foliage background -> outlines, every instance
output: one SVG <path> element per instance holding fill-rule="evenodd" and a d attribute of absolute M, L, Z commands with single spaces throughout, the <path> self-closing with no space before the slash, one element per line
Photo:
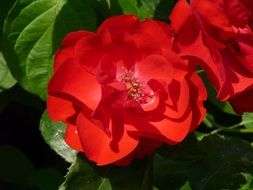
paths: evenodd
<path fill-rule="evenodd" d="M 205 103 L 208 114 L 196 133 L 192 134 L 182 143 L 176 146 L 163 145 L 152 157 L 141 160 L 136 160 L 131 166 L 122 168 L 113 166 L 101 167 L 96 167 L 82 156 L 69 149 L 63 141 L 65 126 L 61 123 L 52 123 L 44 110 L 45 106 L 47 83 L 51 75 L 53 53 L 59 45 L 60 40 L 69 32 L 82 29 L 95 31 L 97 26 L 109 16 L 121 14 L 137 14 L 141 19 L 152 18 L 168 22 L 167 17 L 177 0 L 16 0 L 0 1 L 0 124 L 1 128 L 0 137 L 0 190 L 15 190 L 29 189 L 48 190 L 80 190 L 129 190 L 158 190 L 178 189 L 185 190 L 201 190 L 238 189 L 242 190 L 253 189 L 253 113 L 246 113 L 242 116 L 235 115 L 229 103 L 222 103 L 217 101 L 215 93 L 201 69 L 199 73 L 204 80 L 209 93 L 208 101 Z"/>

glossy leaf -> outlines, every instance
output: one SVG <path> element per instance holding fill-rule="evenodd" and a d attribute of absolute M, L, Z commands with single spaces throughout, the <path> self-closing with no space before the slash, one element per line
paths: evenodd
<path fill-rule="evenodd" d="M 253 174 L 253 149 L 248 142 L 235 138 L 221 137 L 213 135 L 209 135 L 195 145 L 199 150 L 203 156 L 200 160 L 188 160 L 181 161 L 170 158 L 170 154 L 164 152 L 156 155 L 154 168 L 155 184 L 160 190 L 167 190 L 169 186 L 171 190 L 180 188 L 188 180 L 191 188 L 195 190 L 203 190 L 226 189 L 237 189 L 242 185 L 248 183 L 243 173 Z M 191 149 L 193 145 L 183 143 L 185 149 Z"/>
<path fill-rule="evenodd" d="M 7 65 L 6 66 L 6 62 L 1 52 L 0 53 L 0 89 L 8 89 L 12 87 L 16 82 L 16 81 L 12 76 Z"/>
<path fill-rule="evenodd" d="M 78 156 L 76 161 L 72 165 L 69 170 L 69 172 L 66 176 L 66 181 L 62 185 L 59 190 L 110 190 L 152 190 L 151 177 L 151 172 L 150 174 L 152 168 L 150 164 L 147 159 L 134 162 L 133 164 L 127 167 L 108 166 L 102 167 L 98 167 L 88 161 L 82 156 Z"/>
<path fill-rule="evenodd" d="M 40 96 L 42 99 L 46 99 L 47 91 L 47 84 L 50 77 L 53 63 L 53 55 L 56 49 L 59 45 L 60 41 L 68 32 L 83 29 L 91 30 L 95 28 L 96 23 L 95 14 L 91 5 L 91 0 L 18 0 L 10 12 L 7 19 L 4 29 L 4 53 L 8 64 L 14 76 L 25 89 Z"/>
<path fill-rule="evenodd" d="M 74 161 L 76 156 L 76 152 L 67 145 L 64 140 L 65 133 L 65 129 L 66 127 L 64 123 L 60 122 L 53 122 L 49 117 L 46 110 L 42 116 L 40 123 L 40 130 L 43 137 L 46 142 L 53 150 L 67 161 L 69 162 L 73 162 Z"/>

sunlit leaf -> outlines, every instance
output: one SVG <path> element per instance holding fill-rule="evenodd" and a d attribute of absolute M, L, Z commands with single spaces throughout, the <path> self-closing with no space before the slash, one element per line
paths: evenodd
<path fill-rule="evenodd" d="M 47 84 L 50 77 L 53 63 L 53 56 L 56 49 L 59 45 L 60 40 L 69 32 L 82 29 L 94 30 L 96 25 L 96 17 L 91 4 L 91 0 L 18 0 L 8 15 L 4 30 L 4 47 L 3 51 L 10 69 L 11 69 L 13 75 L 24 88 L 29 91 L 40 96 L 42 99 L 46 99 L 47 93 Z"/>
<path fill-rule="evenodd" d="M 49 117 L 46 110 L 42 116 L 40 123 L 40 130 L 43 137 L 46 142 L 53 150 L 67 161 L 69 162 L 73 162 L 74 161 L 76 156 L 76 152 L 67 145 L 64 140 L 65 133 L 65 129 L 66 127 L 64 123 L 60 122 L 53 122 Z"/>

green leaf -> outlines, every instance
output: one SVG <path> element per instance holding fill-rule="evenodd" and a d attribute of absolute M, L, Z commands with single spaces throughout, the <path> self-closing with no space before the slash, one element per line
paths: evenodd
<path fill-rule="evenodd" d="M 188 180 L 179 190 L 191 190 L 190 184 Z"/>
<path fill-rule="evenodd" d="M 253 113 L 244 113 L 242 116 L 242 122 L 243 122 L 245 127 L 248 128 L 253 128 Z"/>
<path fill-rule="evenodd" d="M 91 0 L 18 0 L 8 15 L 4 28 L 4 54 L 13 75 L 21 85 L 27 90 L 35 94 L 39 95 L 42 99 L 46 99 L 47 93 L 47 84 L 52 72 L 53 58 L 54 53 L 59 44 L 60 41 L 68 32 L 83 29 L 91 30 L 95 29 L 96 23 L 96 18 L 91 4 Z"/>
<path fill-rule="evenodd" d="M 1 1 L 1 5 L 0 18 L 0 49 L 2 49 L 2 34 L 3 28 L 5 17 L 6 17 L 9 10 L 13 5 L 15 1 L 16 0 L 9 0 L 5 1 Z"/>
<path fill-rule="evenodd" d="M 47 144 L 58 154 L 62 157 L 68 162 L 72 162 L 74 161 L 76 156 L 76 152 L 67 145 L 64 140 L 65 132 L 66 127 L 64 123 L 60 122 L 53 122 L 49 117 L 46 110 L 42 116 L 40 123 L 40 130 L 43 137 Z"/>
<path fill-rule="evenodd" d="M 30 184 L 32 187 L 36 187 L 39 190 L 56 190 L 60 185 L 64 179 L 63 178 L 62 174 L 57 170 L 53 168 L 43 168 L 33 173 L 31 177 L 29 179 Z"/>
<path fill-rule="evenodd" d="M 34 167 L 30 160 L 18 149 L 14 147 L 7 145 L 4 145 L 0 146 L 0 180 L 11 183 L 23 185 L 26 185 L 28 181 L 29 176 L 34 172 Z"/>
<path fill-rule="evenodd" d="M 137 15 L 142 19 L 149 18 L 153 18 L 165 21 L 167 22 L 168 21 L 167 16 L 168 18 L 169 13 L 174 5 L 176 1 L 172 0 L 169 1 L 165 0 L 151 0 L 153 1 L 147 0 L 130 0 L 132 1 L 126 0 L 118 0 L 119 3 L 122 9 L 125 14 L 133 14 Z"/>
<path fill-rule="evenodd" d="M 152 162 L 149 162 L 147 159 L 143 160 L 136 161 L 131 165 L 127 167 L 107 166 L 102 167 L 98 167 L 88 161 L 80 156 L 78 156 L 77 159 L 70 168 L 68 173 L 66 177 L 66 181 L 63 183 L 59 190 L 110 190 L 152 190 L 152 186 L 150 178 L 151 178 L 151 171 L 152 167 L 151 166 Z"/>
<path fill-rule="evenodd" d="M 1 52 L 0 53 L 0 89 L 8 89 L 12 87 L 16 82 L 16 81 L 12 76 L 7 65 L 6 66 L 6 62 Z"/>
<path fill-rule="evenodd" d="M 238 189 L 241 185 L 246 183 L 247 181 L 243 173 L 253 174 L 253 149 L 248 142 L 242 141 L 241 139 L 235 138 L 221 137 L 213 135 L 209 135 L 201 141 L 196 143 L 195 146 L 203 156 L 200 160 L 181 160 L 181 161 L 170 158 L 170 154 L 161 153 L 155 155 L 154 170 L 154 176 L 155 186 L 162 190 L 167 190 L 169 186 L 171 190 L 180 188 L 188 180 L 192 189 L 197 190 L 231 189 Z M 182 149 L 181 156 L 184 150 L 188 147 L 190 150 L 193 146 L 186 143 L 184 149 Z M 177 146 L 173 148 L 178 148 L 178 144 Z"/>
<path fill-rule="evenodd" d="M 247 179 L 247 183 L 246 183 L 239 188 L 238 190 L 249 190 L 253 189 L 253 176 L 250 174 L 246 173 L 242 173 L 243 176 L 244 174 L 246 181 Z"/>

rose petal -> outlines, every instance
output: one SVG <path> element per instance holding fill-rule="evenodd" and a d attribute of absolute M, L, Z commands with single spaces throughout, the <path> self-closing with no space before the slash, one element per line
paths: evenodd
<path fill-rule="evenodd" d="M 203 22 L 207 23 L 219 30 L 218 36 L 225 40 L 235 36 L 235 34 L 233 28 L 224 12 L 221 7 L 218 6 L 217 3 L 211 0 L 191 0 L 191 5 L 194 11 L 201 15 L 203 19 Z M 217 32 L 213 30 L 212 32 Z"/>
<path fill-rule="evenodd" d="M 191 125 L 192 117 L 192 113 L 189 108 L 188 109 L 182 117 L 173 120 L 165 116 L 160 120 L 156 122 L 149 122 L 145 121 L 145 118 L 142 118 L 142 119 L 132 115 L 130 118 L 131 118 L 132 122 L 126 125 L 127 130 L 132 134 L 136 136 L 139 136 L 146 137 L 166 142 L 172 144 L 177 143 L 182 141 L 188 133 L 190 129 Z"/>
<path fill-rule="evenodd" d="M 77 126 L 75 125 L 73 125 L 69 123 L 67 123 L 67 126 L 64 139 L 67 144 L 72 148 L 78 151 L 84 152 L 82 151 L 84 151 L 82 146 L 80 140 L 77 129 Z"/>
<path fill-rule="evenodd" d="M 161 80 L 167 83 L 168 85 L 172 79 L 172 77 L 174 72 L 173 68 L 169 62 L 162 56 L 158 55 L 150 55 L 141 61 L 136 63 L 135 65 L 135 69 L 136 75 L 141 81 L 147 82 L 152 79 Z"/>
<path fill-rule="evenodd" d="M 49 83 L 48 90 L 49 94 L 64 93 L 69 95 L 77 99 L 88 107 L 93 110 L 96 108 L 100 101 L 101 97 L 101 88 L 94 75 L 91 74 L 84 69 L 81 65 L 77 64 L 70 60 L 68 61 L 61 65 L 61 66 L 53 76 Z"/>
<path fill-rule="evenodd" d="M 247 9 L 240 0 L 222 0 L 224 1 L 224 5 L 225 11 L 230 21 L 234 26 L 243 28 L 247 23 L 248 25 L 249 17 L 249 11 Z"/>
<path fill-rule="evenodd" d="M 95 34 L 90 32 L 84 31 L 78 31 L 76 32 L 72 32 L 67 35 L 62 41 L 61 44 L 63 47 L 57 50 L 54 57 L 54 71 L 56 71 L 62 63 L 64 63 L 67 59 L 75 57 L 74 56 L 74 47 L 79 40 L 84 37 L 89 37 L 94 35 Z"/>
<path fill-rule="evenodd" d="M 98 165 L 104 165 L 112 163 L 121 159 L 128 155 L 135 149 L 138 144 L 138 140 L 134 139 L 133 137 L 129 136 L 123 125 L 121 126 L 112 126 L 116 127 L 113 131 L 112 138 L 109 138 L 103 130 L 102 130 L 92 122 L 85 117 L 81 112 L 77 121 L 78 131 L 80 138 L 82 144 L 85 148 L 84 152 L 89 159 L 93 161 Z"/>
<path fill-rule="evenodd" d="M 67 100 L 64 100 L 64 99 L 49 95 L 47 101 L 47 111 L 50 117 L 53 121 L 66 121 L 67 119 L 68 118 L 72 116 L 76 113 L 76 111 L 73 106 L 73 103 Z"/>
<path fill-rule="evenodd" d="M 246 90 L 246 91 L 235 96 L 229 99 L 229 101 L 232 105 L 236 113 L 241 114 L 243 114 L 243 112 L 253 112 L 253 102 L 252 104 L 253 91 L 252 87 L 248 90 Z"/>
<path fill-rule="evenodd" d="M 139 22 L 139 18 L 133 15 L 120 15 L 118 16 L 114 16 L 107 19 L 101 24 L 97 30 L 97 32 L 100 32 L 104 30 L 108 30 L 111 34 L 114 34 L 122 32 L 126 32 L 134 30 L 134 29 Z"/>
<path fill-rule="evenodd" d="M 182 117 L 185 113 L 189 106 L 189 100 L 191 95 L 190 92 L 189 87 L 186 81 L 185 80 L 179 81 L 173 80 L 169 86 L 168 87 L 168 98 L 166 102 L 167 106 L 167 108 L 164 114 L 170 118 L 178 118 Z"/>
<path fill-rule="evenodd" d="M 164 30 L 161 26 L 161 24 L 157 24 L 159 23 L 151 20 L 152 19 L 148 19 L 143 22 L 140 22 L 136 30 L 142 34 L 145 34 L 149 36 L 149 39 L 152 39 L 153 43 L 155 42 L 160 45 L 161 48 L 166 48 L 170 47 L 171 43 L 171 39 L 169 38 L 168 34 L 164 32 Z"/>

